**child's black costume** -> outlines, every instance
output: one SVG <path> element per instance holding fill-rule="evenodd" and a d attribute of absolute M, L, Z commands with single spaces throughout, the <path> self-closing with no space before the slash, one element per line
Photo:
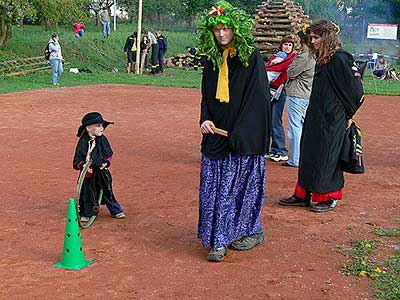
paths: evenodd
<path fill-rule="evenodd" d="M 103 135 L 95 137 L 90 137 L 85 128 L 86 126 L 99 123 L 103 124 L 103 129 L 113 122 L 108 122 L 103 119 L 100 113 L 94 112 L 85 115 L 82 120 L 82 124 L 78 130 L 77 134 L 80 138 L 77 145 L 73 161 L 73 168 L 77 170 L 82 170 L 86 160 L 89 147 L 89 143 L 95 142 L 95 146 L 93 149 L 90 157 L 92 162 L 91 165 L 92 173 L 87 173 L 83 182 L 79 201 L 80 211 L 80 215 L 84 217 L 90 217 L 98 214 L 99 209 L 99 205 L 98 201 L 101 189 L 103 192 L 101 203 L 106 205 L 112 215 L 116 216 L 124 212 L 115 197 L 112 190 L 112 179 L 111 174 L 108 169 L 112 158 L 113 152 L 107 138 Z M 100 169 L 103 163 L 107 165 L 104 169 Z"/>

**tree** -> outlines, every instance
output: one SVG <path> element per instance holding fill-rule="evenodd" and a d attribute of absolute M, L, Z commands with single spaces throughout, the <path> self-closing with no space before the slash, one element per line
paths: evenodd
<path fill-rule="evenodd" d="M 0 0 L 0 48 L 5 48 L 12 36 L 12 28 L 13 24 L 19 23 L 19 20 L 25 16 L 33 16 L 35 12 L 33 8 L 30 4 L 28 0 Z"/>
<path fill-rule="evenodd" d="M 33 6 L 37 12 L 37 20 L 39 24 L 44 25 L 48 29 L 52 29 L 56 28 L 60 24 L 68 24 L 73 22 L 71 21 L 85 21 L 88 19 L 87 12 L 87 7 L 91 0 L 30 0 Z"/>
<path fill-rule="evenodd" d="M 88 0 L 87 2 L 87 6 L 89 10 L 93 11 L 95 15 L 95 19 L 96 25 L 98 25 L 99 15 L 101 10 L 103 9 L 107 9 L 109 14 L 111 15 L 111 13 L 110 11 L 112 6 L 114 2 L 113 0 L 91 0 L 93 1 Z M 118 1 L 118 5 L 121 6 L 120 1 Z M 130 0 L 125 0 L 124 3 L 126 3 Z"/>

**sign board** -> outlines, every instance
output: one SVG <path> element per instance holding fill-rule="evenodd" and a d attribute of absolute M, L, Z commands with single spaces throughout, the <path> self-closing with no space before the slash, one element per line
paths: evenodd
<path fill-rule="evenodd" d="M 367 38 L 374 39 L 381 39 L 396 40 L 397 38 L 398 25 L 396 24 L 373 24 L 369 23 L 368 25 Z"/>

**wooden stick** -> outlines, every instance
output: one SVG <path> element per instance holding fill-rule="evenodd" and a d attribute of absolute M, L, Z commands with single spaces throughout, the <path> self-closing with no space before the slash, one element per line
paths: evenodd
<path fill-rule="evenodd" d="M 225 130 L 220 129 L 215 127 L 214 127 L 211 129 L 215 132 L 214 133 L 227 137 L 228 137 L 228 132 Z"/>
<path fill-rule="evenodd" d="M 139 0 L 138 9 L 138 15 L 137 34 L 137 43 L 136 64 L 136 68 L 135 72 L 137 75 L 142 74 L 140 70 L 141 64 L 140 66 L 140 62 L 141 52 L 140 54 L 141 49 L 140 44 L 141 44 L 141 40 L 142 22 L 142 0 Z"/>

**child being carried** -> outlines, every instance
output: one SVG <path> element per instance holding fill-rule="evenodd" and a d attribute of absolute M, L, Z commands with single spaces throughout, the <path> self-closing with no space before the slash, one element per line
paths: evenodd
<path fill-rule="evenodd" d="M 283 51 L 280 51 L 272 55 L 275 57 L 270 61 L 270 64 L 273 65 L 277 64 L 281 62 L 287 58 L 287 54 Z M 278 78 L 281 73 L 282 72 L 271 71 L 267 71 L 268 81 L 271 82 Z"/>

